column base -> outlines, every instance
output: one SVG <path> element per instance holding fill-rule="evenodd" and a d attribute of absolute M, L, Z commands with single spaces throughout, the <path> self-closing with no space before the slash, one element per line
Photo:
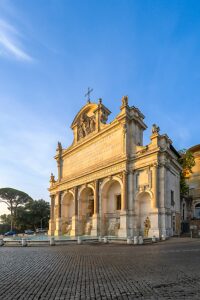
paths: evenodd
<path fill-rule="evenodd" d="M 99 215 L 97 214 L 93 214 L 92 219 L 92 225 L 91 236 L 98 236 L 99 228 Z"/>
<path fill-rule="evenodd" d="M 160 238 L 160 233 L 159 228 L 155 229 L 157 228 L 153 228 L 149 230 L 149 232 L 148 237 L 151 238 L 153 237 Z"/>
<path fill-rule="evenodd" d="M 61 218 L 57 218 L 56 221 L 56 227 L 54 235 L 57 236 L 61 236 L 62 234 L 62 219 Z"/>
<path fill-rule="evenodd" d="M 160 229 L 160 238 L 163 239 L 164 239 L 168 237 L 167 230 L 165 229 Z"/>
<path fill-rule="evenodd" d="M 55 225 L 54 221 L 50 219 L 49 222 L 49 226 L 48 235 L 53 236 L 54 236 L 55 226 Z"/>
<path fill-rule="evenodd" d="M 70 236 L 78 236 L 78 216 L 73 216 L 72 219 L 72 228 L 70 232 Z"/>
<path fill-rule="evenodd" d="M 122 211 L 121 213 L 120 211 L 120 227 L 118 231 L 118 237 L 123 237 L 127 238 L 128 226 L 128 215 L 126 211 Z"/>
<path fill-rule="evenodd" d="M 140 230 L 137 228 L 132 228 L 134 229 L 130 232 L 132 232 L 131 236 L 135 237 L 133 236 L 139 236 L 140 234 Z"/>

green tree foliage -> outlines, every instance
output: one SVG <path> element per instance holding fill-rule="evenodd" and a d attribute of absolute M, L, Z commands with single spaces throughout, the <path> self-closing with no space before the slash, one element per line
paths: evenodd
<path fill-rule="evenodd" d="M 185 149 L 184 149 L 180 151 L 179 152 L 181 156 L 179 160 L 180 163 L 183 169 L 181 174 L 180 181 L 180 192 L 182 197 L 187 196 L 188 196 L 189 191 L 189 187 L 186 181 L 186 178 L 192 173 L 192 169 L 195 165 L 195 160 L 192 152 L 189 151 Z"/>
<path fill-rule="evenodd" d="M 22 206 L 30 200 L 32 199 L 29 195 L 19 190 L 18 190 L 11 188 L 1 188 L 0 191 L 0 202 L 5 203 L 10 211 L 11 217 L 11 231 L 13 228 L 14 220 L 16 219 L 17 215 L 17 209 Z"/>
<path fill-rule="evenodd" d="M 15 229 L 19 231 L 23 231 L 27 229 L 31 229 L 34 230 L 42 225 L 43 228 L 47 228 L 50 215 L 50 204 L 44 200 L 43 199 L 37 200 L 30 199 L 24 206 L 19 206 L 17 209 L 16 214 L 14 220 L 15 225 Z M 1 221 L 5 224 L 7 223 L 10 217 L 10 215 L 5 215 L 1 216 Z"/>
<path fill-rule="evenodd" d="M 10 230 L 10 224 L 0 224 L 0 235 L 5 233 L 6 232 Z"/>
<path fill-rule="evenodd" d="M 179 160 L 180 163 L 183 169 L 183 171 L 185 174 L 186 176 L 186 172 L 192 173 L 192 169 L 195 165 L 195 159 L 192 152 L 189 151 L 185 149 L 184 149 L 179 152 L 181 156 Z"/>
<path fill-rule="evenodd" d="M 0 234 L 2 234 L 10 230 L 11 219 L 11 215 L 8 215 L 4 214 L 0 216 Z"/>
<path fill-rule="evenodd" d="M 1 222 L 2 223 L 8 225 L 10 225 L 11 221 L 11 215 L 4 214 L 0 216 Z"/>
<path fill-rule="evenodd" d="M 188 196 L 189 192 L 189 188 L 188 184 L 187 184 L 184 176 L 182 172 L 180 178 L 180 191 L 181 197 Z"/>
<path fill-rule="evenodd" d="M 50 216 L 50 204 L 44 200 L 42 199 L 39 200 L 32 200 L 28 202 L 25 206 L 25 208 L 26 214 L 22 215 L 22 217 L 25 217 L 30 225 L 32 229 L 36 229 L 38 227 L 48 228 L 48 223 Z"/>

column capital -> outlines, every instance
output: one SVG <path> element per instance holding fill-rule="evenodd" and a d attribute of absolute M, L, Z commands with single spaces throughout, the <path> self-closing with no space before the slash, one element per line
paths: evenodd
<path fill-rule="evenodd" d="M 75 192 L 73 193 L 78 192 L 78 186 L 74 186 L 76 187 L 73 187 L 73 192 Z"/>
<path fill-rule="evenodd" d="M 123 182 L 127 179 L 128 171 L 124 170 L 122 173 L 122 178 Z"/>

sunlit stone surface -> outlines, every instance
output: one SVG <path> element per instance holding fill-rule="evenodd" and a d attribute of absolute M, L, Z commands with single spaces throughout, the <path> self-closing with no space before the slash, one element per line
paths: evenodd
<path fill-rule="evenodd" d="M 98 104 L 88 102 L 77 114 L 71 126 L 74 134 L 73 144 L 65 150 L 59 141 L 55 158 L 57 162 L 58 172 L 57 180 L 52 173 L 50 181 L 51 211 L 51 219 L 49 225 L 49 235 L 56 236 L 64 235 L 73 236 L 85 235 L 90 236 L 101 236 L 130 237 L 138 236 L 151 237 L 171 236 L 180 232 L 180 197 L 179 193 L 180 169 L 178 162 L 178 154 L 172 146 L 172 142 L 166 134 L 160 134 L 160 128 L 154 123 L 149 145 L 143 145 L 143 132 L 147 128 L 144 122 L 144 117 L 140 110 L 128 104 L 128 97 L 123 96 L 119 114 L 110 124 L 106 123 L 110 112 L 103 104 L 101 98 Z"/>

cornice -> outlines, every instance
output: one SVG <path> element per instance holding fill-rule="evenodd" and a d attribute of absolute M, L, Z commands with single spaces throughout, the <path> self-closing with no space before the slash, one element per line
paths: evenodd
<path fill-rule="evenodd" d="M 160 150 L 160 148 L 158 147 L 156 148 L 155 148 L 151 150 L 149 150 L 149 149 L 141 153 L 137 154 L 136 154 L 132 157 L 131 158 L 132 161 L 143 159 L 144 159 L 144 158 L 156 153 L 158 154 Z"/>

